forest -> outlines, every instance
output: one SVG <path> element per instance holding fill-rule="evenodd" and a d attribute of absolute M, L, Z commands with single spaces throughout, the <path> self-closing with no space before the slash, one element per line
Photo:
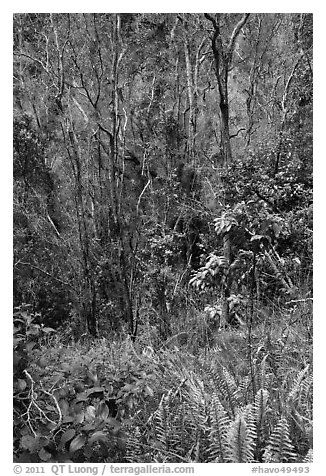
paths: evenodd
<path fill-rule="evenodd" d="M 313 15 L 308 13 L 18 13 L 13 16 L 13 426 L 13 460 L 26 463 L 72 462 L 157 463 L 311 463 L 313 456 L 312 426 L 313 246 Z"/>

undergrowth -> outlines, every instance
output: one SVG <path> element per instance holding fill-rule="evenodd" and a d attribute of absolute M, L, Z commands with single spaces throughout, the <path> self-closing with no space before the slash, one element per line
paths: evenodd
<path fill-rule="evenodd" d="M 256 324 L 249 347 L 245 329 L 221 329 L 211 346 L 189 348 L 175 345 L 151 347 L 145 338 L 134 345 L 129 339 L 111 341 L 104 339 L 73 343 L 64 342 L 60 334 L 42 330 L 33 323 L 33 316 L 20 309 L 16 311 L 14 374 L 14 460 L 20 462 L 162 462 L 167 463 L 212 462 L 243 463 L 254 462 L 275 463 L 312 462 L 312 365 L 310 337 L 306 333 L 307 326 L 299 319 L 294 325 L 279 314 L 267 325 L 265 319 Z M 18 325 L 29 315 L 28 325 Z"/>

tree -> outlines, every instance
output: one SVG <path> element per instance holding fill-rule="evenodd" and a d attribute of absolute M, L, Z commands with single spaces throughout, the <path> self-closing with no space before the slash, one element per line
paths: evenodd
<path fill-rule="evenodd" d="M 219 93 L 219 109 L 221 117 L 221 145 L 224 165 L 227 169 L 232 160 L 231 139 L 229 121 L 229 102 L 228 83 L 229 73 L 232 67 L 232 61 L 237 39 L 243 27 L 249 18 L 249 14 L 244 14 L 235 26 L 226 47 L 223 43 L 221 28 L 221 24 L 222 18 L 221 14 L 212 15 L 205 13 L 205 17 L 213 24 L 213 34 L 211 42 L 212 51 L 214 56 L 215 70 Z M 229 271 L 231 263 L 231 246 L 228 228 L 230 224 L 226 223 L 226 227 L 223 233 L 223 250 L 225 262 L 226 274 L 223 293 L 223 308 L 222 317 L 225 322 L 229 322 L 229 301 L 232 277 Z"/>
<path fill-rule="evenodd" d="M 168 335 L 176 324 L 173 312 L 188 298 L 186 284 L 192 271 L 199 270 L 211 248 L 223 258 L 224 274 L 221 283 L 224 319 L 229 320 L 230 295 L 237 286 L 234 268 L 242 245 L 251 250 L 250 236 L 265 235 L 274 224 L 286 223 L 273 244 L 280 258 L 302 251 L 308 264 L 310 249 L 308 234 L 311 212 L 311 39 L 312 25 L 310 15 L 272 14 L 133 14 L 16 14 L 14 20 L 14 63 L 15 119 L 19 124 L 27 120 L 25 129 L 41 144 L 39 150 L 30 144 L 19 160 L 32 163 L 30 154 L 41 158 L 34 171 L 24 178 L 15 176 L 15 193 L 27 199 L 29 220 L 38 223 L 39 241 L 56 243 L 57 251 L 29 261 L 39 281 L 45 277 L 59 286 L 58 278 L 72 286 L 62 284 L 67 301 L 71 302 L 70 317 L 95 335 L 107 327 L 126 326 L 133 337 L 140 308 L 164 318 L 162 335 Z M 44 189 L 44 177 L 50 177 L 49 192 Z M 32 187 L 37 190 L 38 201 L 32 197 Z M 222 232 L 217 236 L 211 231 L 217 227 Z M 273 263 L 281 264 L 275 254 Z"/>

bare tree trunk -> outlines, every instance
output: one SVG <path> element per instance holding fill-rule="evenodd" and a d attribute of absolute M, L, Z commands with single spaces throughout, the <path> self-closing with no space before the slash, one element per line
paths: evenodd
<path fill-rule="evenodd" d="M 120 31 L 120 14 L 114 14 L 114 41 L 115 47 L 112 76 L 113 84 L 112 96 L 113 102 L 113 126 L 112 143 L 113 149 L 111 153 L 112 164 L 111 187 L 113 198 L 113 205 L 114 219 L 118 230 L 120 279 L 122 284 L 123 301 L 127 320 L 129 323 L 129 332 L 132 338 L 135 339 L 135 327 L 132 298 L 132 292 L 130 284 L 130 275 L 127 264 L 126 235 L 125 225 L 122 215 L 122 205 L 121 201 L 122 197 L 123 177 L 120 181 L 120 194 L 117 189 L 117 185 L 119 179 L 117 174 L 119 157 L 119 135 L 120 129 L 119 106 L 119 95 L 118 86 L 119 78 L 118 74 L 119 70 L 119 65 L 124 53 Z"/>
<path fill-rule="evenodd" d="M 194 152 L 193 148 L 194 138 L 194 118 L 193 89 L 194 91 L 193 82 L 193 77 L 190 56 L 190 50 L 188 38 L 184 35 L 184 49 L 186 68 L 187 87 L 188 97 L 188 109 L 189 107 L 188 116 L 188 144 L 187 151 L 189 159 L 192 160 Z"/>
<path fill-rule="evenodd" d="M 282 114 L 281 124 L 279 132 L 279 139 L 276 156 L 274 168 L 274 177 L 278 173 L 281 157 L 282 149 L 284 145 L 284 138 L 283 136 L 285 128 L 289 110 L 288 109 L 288 97 L 290 89 L 291 84 L 293 80 L 296 71 L 305 54 L 302 51 L 300 55 L 296 61 L 286 83 L 281 102 Z"/>
<path fill-rule="evenodd" d="M 184 28 L 183 35 L 183 39 L 184 53 L 186 68 L 187 91 L 188 99 L 188 145 L 187 150 L 190 161 L 195 162 L 196 160 L 196 139 L 197 127 L 198 105 L 198 81 L 199 67 L 203 60 L 200 59 L 200 54 L 206 42 L 205 37 L 196 48 L 195 54 L 191 55 L 191 46 L 189 38 L 188 22 L 185 15 L 183 15 L 182 20 Z"/>
<path fill-rule="evenodd" d="M 88 332 L 95 337 L 97 336 L 97 308 L 95 278 L 93 274 L 90 259 L 90 241 L 83 195 L 83 191 L 81 169 L 81 160 L 78 141 L 72 129 L 65 138 L 66 147 L 71 164 L 75 181 L 75 204 L 79 235 L 79 239 L 83 261 L 83 281 L 81 296 L 81 307 Z"/>

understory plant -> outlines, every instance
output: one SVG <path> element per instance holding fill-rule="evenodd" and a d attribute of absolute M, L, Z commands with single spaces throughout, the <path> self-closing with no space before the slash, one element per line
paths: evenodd
<path fill-rule="evenodd" d="M 308 462 L 312 460 L 312 377 L 311 356 L 302 352 L 301 361 L 294 353 L 296 345 L 304 343 L 293 336 L 278 337 L 275 330 L 271 330 L 268 338 L 260 336 L 260 328 L 255 331 L 252 341 L 253 348 L 250 357 L 246 348 L 246 340 L 241 337 L 242 331 L 229 329 L 220 331 L 215 347 L 199 349 L 194 356 L 187 347 L 165 346 L 154 349 L 148 345 L 134 344 L 129 340 L 110 342 L 104 339 L 81 343 L 63 344 L 59 335 L 35 338 L 34 334 L 20 335 L 19 346 L 23 345 L 25 358 L 15 373 L 14 400 L 14 459 L 20 462 L 161 462 L 175 463 L 198 462 L 222 462 L 237 463 L 256 462 L 275 463 Z M 35 340 L 32 353 L 28 351 L 31 338 Z M 253 369 L 247 364 L 249 356 L 253 361 Z M 21 352 L 16 341 L 16 354 Z"/>

